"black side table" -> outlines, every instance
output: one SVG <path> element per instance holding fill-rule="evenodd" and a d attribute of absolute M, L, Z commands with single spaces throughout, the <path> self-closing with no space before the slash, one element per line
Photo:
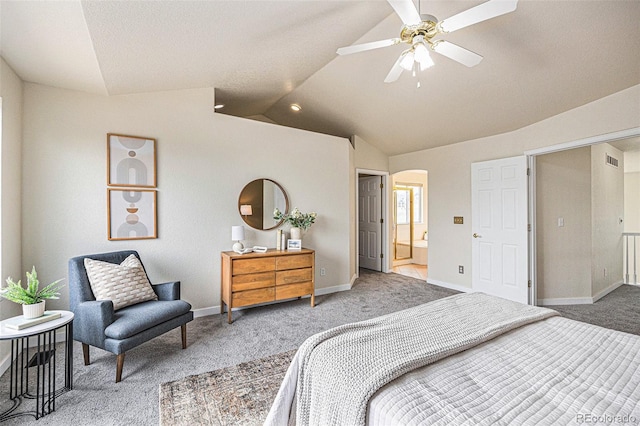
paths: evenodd
<path fill-rule="evenodd" d="M 9 397 L 13 402 L 13 406 L 4 412 L 0 414 L 0 421 L 24 415 L 33 416 L 37 419 L 55 410 L 56 397 L 63 393 L 72 389 L 73 369 L 73 323 L 74 313 L 67 311 L 48 311 L 61 313 L 61 317 L 44 323 L 20 330 L 9 329 L 5 325 L 11 318 L 0 322 L 0 340 L 11 340 L 11 349 L 10 384 Z M 62 388 L 56 389 L 56 331 L 65 328 L 64 372 L 65 382 Z M 18 412 L 16 411 L 25 399 L 35 400 L 35 410 Z M 30 389 L 29 370 L 36 366 L 35 389 Z"/>

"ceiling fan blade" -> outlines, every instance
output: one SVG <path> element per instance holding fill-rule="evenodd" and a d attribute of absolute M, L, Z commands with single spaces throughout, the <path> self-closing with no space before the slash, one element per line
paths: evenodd
<path fill-rule="evenodd" d="M 399 57 L 384 80 L 385 83 L 390 83 L 394 82 L 399 78 L 403 71 L 403 69 L 400 64 L 406 53 L 402 53 Z"/>
<path fill-rule="evenodd" d="M 412 0 L 387 0 L 397 14 L 405 25 L 415 25 L 420 24 L 422 20 Z"/>
<path fill-rule="evenodd" d="M 468 67 L 472 67 L 478 64 L 483 58 L 483 57 L 471 51 L 450 42 L 441 40 L 434 42 L 432 49 L 436 52 Z"/>
<path fill-rule="evenodd" d="M 462 12 L 444 20 L 439 23 L 440 28 L 445 32 L 452 32 L 465 27 L 514 11 L 516 9 L 518 0 L 490 0 L 486 2 Z"/>
<path fill-rule="evenodd" d="M 344 47 L 339 48 L 336 53 L 339 55 L 346 55 L 374 49 L 386 47 L 398 44 L 402 41 L 398 38 L 392 38 L 394 39 L 383 40 L 355 45 Z"/>

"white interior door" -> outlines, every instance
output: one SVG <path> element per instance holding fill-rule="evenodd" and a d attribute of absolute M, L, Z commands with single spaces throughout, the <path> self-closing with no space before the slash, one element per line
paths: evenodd
<path fill-rule="evenodd" d="M 472 164 L 472 287 L 474 291 L 479 291 L 523 303 L 529 303 L 528 275 L 528 241 L 526 157 L 522 156 Z"/>
<path fill-rule="evenodd" d="M 369 176 L 365 177 L 360 177 L 358 182 L 359 188 L 358 212 L 359 216 L 359 232 L 358 245 L 359 267 L 380 271 L 382 270 L 382 262 L 381 257 L 382 243 L 381 239 L 382 233 L 381 214 L 382 180 L 382 176 Z"/>

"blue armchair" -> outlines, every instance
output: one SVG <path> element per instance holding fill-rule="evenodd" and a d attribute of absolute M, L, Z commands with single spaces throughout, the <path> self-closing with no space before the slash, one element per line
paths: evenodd
<path fill-rule="evenodd" d="M 131 305 L 115 311 L 112 300 L 96 300 L 92 291 L 84 264 L 84 258 L 119 264 L 132 254 L 139 258 L 137 251 L 119 251 L 115 252 L 74 257 L 69 260 L 69 276 L 70 308 L 74 314 L 73 339 L 82 343 L 85 366 L 90 364 L 89 345 L 94 346 L 113 353 L 117 355 L 116 376 L 116 383 L 121 381 L 125 352 L 147 341 L 179 326 L 181 327 L 182 349 L 186 349 L 186 324 L 194 318 L 190 303 L 180 300 L 180 281 L 153 285 L 151 286 L 159 299 Z"/>

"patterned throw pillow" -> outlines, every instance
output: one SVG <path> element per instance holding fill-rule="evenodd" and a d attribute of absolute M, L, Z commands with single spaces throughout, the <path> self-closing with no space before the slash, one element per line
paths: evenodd
<path fill-rule="evenodd" d="M 85 258 L 84 263 L 91 287 L 96 300 L 111 300 L 116 310 L 135 304 L 151 300 L 157 300 L 157 296 L 153 290 L 140 261 L 136 256 L 132 254 L 123 261 L 120 265 L 112 263 Z"/>

